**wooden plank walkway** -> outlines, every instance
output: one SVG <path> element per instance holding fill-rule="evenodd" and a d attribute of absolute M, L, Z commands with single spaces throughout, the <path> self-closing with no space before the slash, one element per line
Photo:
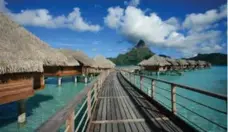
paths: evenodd
<path fill-rule="evenodd" d="M 167 117 L 141 95 L 129 84 L 122 77 L 119 73 L 113 71 L 107 78 L 105 82 L 102 90 L 98 97 L 98 102 L 93 114 L 88 131 L 93 132 L 146 132 L 151 131 L 155 132 L 159 131 L 180 132 L 182 131 L 181 128 L 176 125 Z"/>

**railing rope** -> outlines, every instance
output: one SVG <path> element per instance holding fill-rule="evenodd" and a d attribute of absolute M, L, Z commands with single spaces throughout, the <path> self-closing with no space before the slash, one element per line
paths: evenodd
<path fill-rule="evenodd" d="M 171 103 L 172 113 L 175 114 L 176 114 L 176 87 L 173 83 L 171 86 Z"/>

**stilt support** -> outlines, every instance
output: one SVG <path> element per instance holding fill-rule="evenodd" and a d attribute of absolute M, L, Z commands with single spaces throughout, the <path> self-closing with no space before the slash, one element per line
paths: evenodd
<path fill-rule="evenodd" d="M 24 99 L 20 100 L 18 102 L 18 120 L 19 126 L 20 126 L 26 123 L 26 100 Z"/>
<path fill-rule="evenodd" d="M 85 83 L 87 84 L 88 83 L 87 76 L 85 76 Z"/>
<path fill-rule="evenodd" d="M 61 85 L 62 77 L 58 77 L 58 86 L 60 86 Z"/>
<path fill-rule="evenodd" d="M 77 76 L 74 76 L 74 83 L 77 83 Z"/>

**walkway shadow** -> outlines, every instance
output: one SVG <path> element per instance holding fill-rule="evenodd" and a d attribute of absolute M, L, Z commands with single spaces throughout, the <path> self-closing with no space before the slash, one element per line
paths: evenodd
<path fill-rule="evenodd" d="M 14 122 L 17 122 L 17 116 L 18 112 L 17 110 L 18 106 L 17 102 L 13 102 L 11 103 L 0 105 L 0 127 L 2 127 L 6 125 L 10 124 Z M 48 95 L 36 94 L 35 95 L 29 98 L 26 102 L 26 115 L 27 117 L 33 115 L 34 111 L 33 110 L 39 107 L 40 107 L 40 103 L 53 99 L 53 96 Z"/>
<path fill-rule="evenodd" d="M 119 74 L 121 73 L 117 73 L 118 79 L 120 83 L 130 98 L 130 99 L 134 104 L 141 115 L 145 120 L 148 126 L 151 130 L 156 131 L 161 131 L 174 132 L 183 131 L 182 128 L 179 127 L 166 117 L 164 111 L 162 111 L 159 109 L 146 99 L 145 98 L 142 94 L 139 93 L 138 89 L 137 89 L 132 86 Z M 188 130 L 187 131 L 192 131 L 192 129 Z M 187 130 L 185 128 L 184 131 L 186 131 Z"/>

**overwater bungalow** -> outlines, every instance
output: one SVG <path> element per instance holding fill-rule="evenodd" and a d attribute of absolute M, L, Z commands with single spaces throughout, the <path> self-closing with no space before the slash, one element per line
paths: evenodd
<path fill-rule="evenodd" d="M 154 55 L 147 60 L 145 60 L 139 63 L 139 65 L 143 67 L 145 69 L 143 70 L 150 71 L 158 73 L 157 74 L 158 76 L 160 72 L 163 72 L 168 70 L 168 66 L 169 67 L 172 65 L 169 62 L 168 63 L 164 57 L 156 56 L 158 55 Z"/>
<path fill-rule="evenodd" d="M 197 61 L 197 65 L 196 66 L 201 69 L 206 67 L 206 63 L 207 65 L 206 61 L 202 61 L 201 60 Z"/>
<path fill-rule="evenodd" d="M 188 64 L 188 69 L 193 70 L 197 68 L 197 62 L 193 60 L 187 60 L 187 61 L 189 65 Z"/>
<path fill-rule="evenodd" d="M 68 75 L 73 72 L 72 71 L 72 66 L 75 65 L 79 65 L 79 63 L 75 60 L 73 65 L 72 62 L 66 56 L 57 50 L 52 48 L 47 44 L 21 26 L 10 20 L 5 16 L 2 13 L 1 18 L 1 22 L 2 28 L 3 28 L 1 33 L 5 33 L 1 37 L 5 36 L 5 38 L 9 38 L 10 39 L 5 41 L 10 41 L 10 44 L 4 43 L 13 47 L 9 50 L 12 50 L 17 53 L 27 60 L 28 60 L 32 59 L 41 61 L 43 64 L 44 69 L 44 73 L 42 73 L 39 75 L 34 76 L 34 89 L 40 89 L 44 88 L 44 76 L 57 76 L 59 77 L 58 82 L 59 86 L 61 83 L 61 76 Z"/>
<path fill-rule="evenodd" d="M 11 55 L 17 57 L 19 61 L 20 60 L 30 61 L 33 60 L 39 61 L 43 64 L 45 70 L 47 66 L 48 67 L 66 65 L 67 63 L 67 59 L 62 53 L 58 52 L 52 48 L 47 44 L 21 26 L 11 20 L 6 16 L 2 13 L 0 13 L 0 28 L 1 32 L 0 38 L 1 42 L 0 46 L 2 51 L 10 51 Z M 41 72 L 34 75 L 33 74 L 34 81 L 33 86 L 35 90 L 44 88 L 44 76 L 43 72 Z M 3 54 L 3 52 L 0 53 Z"/>
<path fill-rule="evenodd" d="M 210 68 L 211 67 L 211 63 L 207 62 L 206 63 L 206 68 Z"/>
<path fill-rule="evenodd" d="M 59 65 L 64 64 L 66 59 L 64 55 L 53 52 L 51 48 L 46 44 L 38 38 L 29 32 L 21 26 L 11 20 L 6 16 L 2 13 L 0 13 L 0 53 L 1 51 L 0 58 L 0 104 L 3 104 L 11 102 L 18 101 L 19 103 L 19 115 L 18 120 L 20 123 L 25 122 L 25 99 L 33 95 L 35 90 L 44 88 L 44 84 L 43 65 Z"/>
<path fill-rule="evenodd" d="M 73 55 L 76 60 L 78 60 L 78 61 L 80 64 L 82 70 L 82 74 L 86 76 L 93 73 L 96 73 L 97 66 L 94 60 L 86 55 L 86 54 L 81 51 L 72 51 L 74 52 Z"/>
<path fill-rule="evenodd" d="M 185 60 L 183 59 L 178 59 L 176 60 L 179 65 L 180 69 L 182 70 L 186 70 L 188 65 L 190 64 Z"/>
<path fill-rule="evenodd" d="M 111 69 L 115 67 L 115 64 L 111 61 L 107 59 L 103 56 L 99 55 L 98 55 L 94 57 L 94 60 L 98 67 L 99 72 L 106 70 L 107 70 Z"/>
<path fill-rule="evenodd" d="M 167 57 L 164 59 L 167 59 L 165 60 L 171 64 L 168 68 L 168 70 L 172 70 L 170 71 L 175 70 L 181 69 L 180 68 L 180 66 L 178 62 L 174 59 L 168 58 Z"/>

